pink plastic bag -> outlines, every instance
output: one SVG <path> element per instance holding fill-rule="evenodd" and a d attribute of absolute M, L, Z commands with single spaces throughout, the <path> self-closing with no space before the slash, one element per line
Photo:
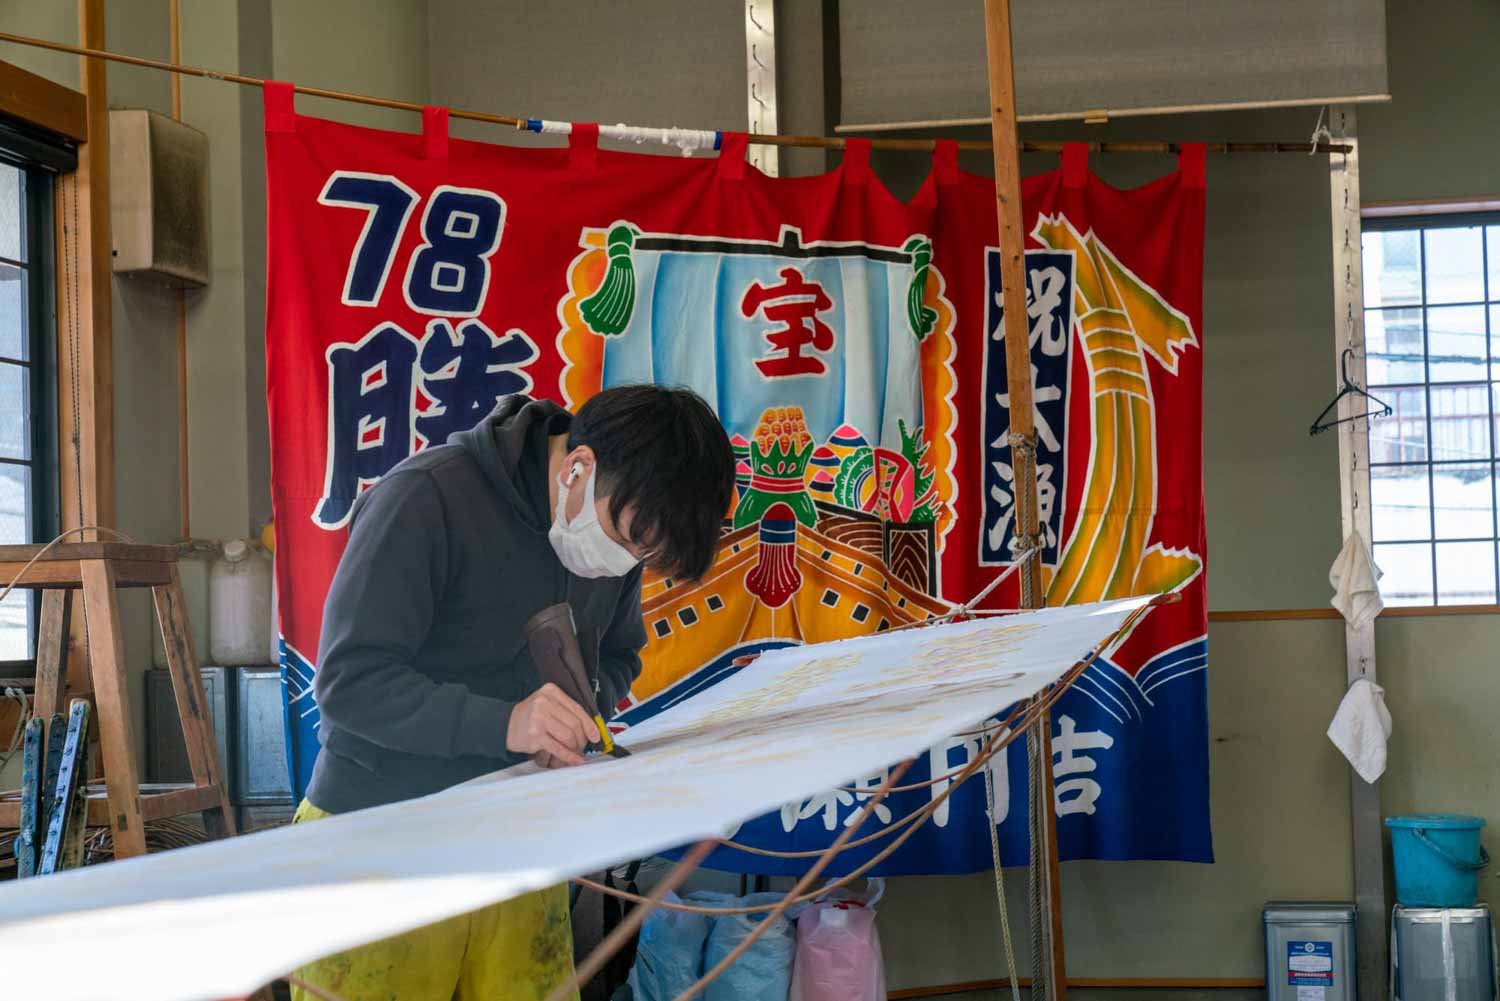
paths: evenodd
<path fill-rule="evenodd" d="M 798 918 L 797 945 L 789 1001 L 885 1001 L 887 995 L 883 960 L 875 919 L 874 904 L 881 896 L 877 880 L 868 902 L 838 900 L 815 903 L 802 912 Z"/>

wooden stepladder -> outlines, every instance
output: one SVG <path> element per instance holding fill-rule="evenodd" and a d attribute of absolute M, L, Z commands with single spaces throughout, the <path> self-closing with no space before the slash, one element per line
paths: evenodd
<path fill-rule="evenodd" d="M 81 610 L 86 624 L 86 643 L 104 768 L 105 790 L 87 797 L 87 824 L 112 828 L 115 858 L 146 854 L 145 822 L 199 812 L 211 837 L 227 837 L 236 831 L 201 677 L 191 641 L 174 546 L 92 542 L 55 545 L 27 568 L 42 546 L 0 546 L 0 584 L 14 580 L 16 588 L 43 592 L 37 647 L 35 716 L 47 722 L 62 710 L 68 674 L 68 640 L 72 616 Z M 191 785 L 142 787 L 135 754 L 136 746 L 126 674 L 117 589 L 151 587 L 193 778 Z M 23 808 L 20 792 L 0 794 L 0 827 L 20 828 Z"/>

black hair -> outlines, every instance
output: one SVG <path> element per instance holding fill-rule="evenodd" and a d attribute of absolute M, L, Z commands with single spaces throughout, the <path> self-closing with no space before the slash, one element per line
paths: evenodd
<path fill-rule="evenodd" d="M 570 451 L 586 444 L 596 453 L 597 495 L 608 500 L 610 514 L 617 524 L 626 508 L 634 507 L 629 541 L 650 552 L 648 567 L 664 574 L 698 580 L 710 569 L 716 554 L 723 520 L 729 509 L 734 489 L 735 463 L 729 440 L 714 411 L 692 390 L 643 384 L 612 387 L 593 396 L 578 410 L 569 430 L 567 444 Z"/>

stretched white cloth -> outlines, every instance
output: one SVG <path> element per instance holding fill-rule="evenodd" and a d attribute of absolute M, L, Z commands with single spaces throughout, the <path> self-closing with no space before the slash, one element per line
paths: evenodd
<path fill-rule="evenodd" d="M 302 963 L 609 866 L 711 836 L 796 798 L 810 796 L 917 754 L 1054 682 L 1150 599 L 1136 598 L 1102 605 L 1074 606 L 777 650 L 732 677 L 624 732 L 629 758 L 599 757 L 580 767 L 543 772 L 527 764 L 425 797 L 235 838 L 38 878 L 0 883 L 0 965 L 4 996 L 59 1001 L 204 1001 L 243 995 Z"/>
<path fill-rule="evenodd" d="M 1358 774 L 1368 783 L 1374 783 L 1385 771 L 1387 760 L 1387 742 L 1392 730 L 1392 720 L 1384 701 L 1384 689 L 1362 677 L 1355 681 L 1348 689 L 1327 732 L 1330 739 L 1345 756 Z"/>
<path fill-rule="evenodd" d="M 1357 530 L 1348 537 L 1330 570 L 1329 579 L 1334 591 L 1331 603 L 1352 626 L 1359 627 L 1374 619 L 1384 607 L 1377 584 L 1382 574 L 1373 562 L 1368 546 Z"/>

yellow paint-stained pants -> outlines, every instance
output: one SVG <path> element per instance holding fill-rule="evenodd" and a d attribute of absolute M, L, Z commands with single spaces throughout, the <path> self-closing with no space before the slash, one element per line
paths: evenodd
<path fill-rule="evenodd" d="M 555 986 L 573 973 L 572 934 L 566 884 L 538 891 L 311 963 L 297 971 L 298 977 L 346 1001 L 542 1001 Z M 304 800 L 296 812 L 294 823 L 316 820 L 330 815 Z M 316 1001 L 315 995 L 293 986 L 292 1001 Z"/>

